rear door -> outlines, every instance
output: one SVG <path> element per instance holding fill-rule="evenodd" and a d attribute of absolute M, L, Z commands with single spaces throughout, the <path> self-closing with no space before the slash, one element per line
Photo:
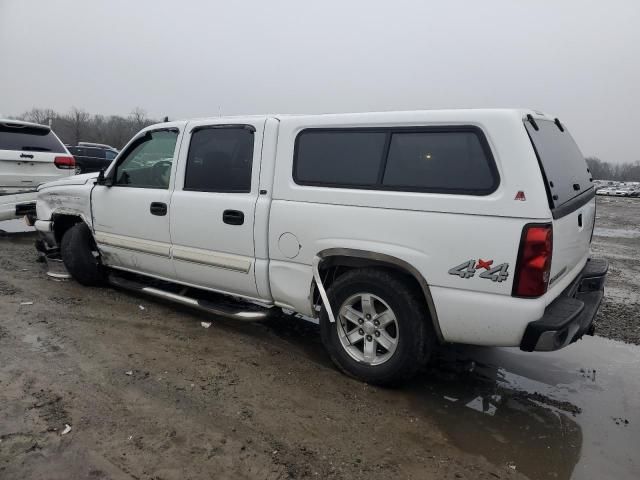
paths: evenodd
<path fill-rule="evenodd" d="M 258 298 L 255 276 L 254 219 L 256 202 L 258 197 L 261 150 L 264 120 L 249 119 L 231 122 L 201 121 L 189 123 L 180 160 L 179 172 L 171 202 L 171 233 L 174 264 L 178 278 L 182 282 L 222 292 L 230 292 L 253 298 Z"/>
<path fill-rule="evenodd" d="M 55 166 L 54 161 L 56 156 L 68 156 L 67 150 L 50 128 L 45 126 L 29 125 L 19 123 L 3 122 L 0 125 L 0 193 L 11 193 L 34 190 L 40 184 L 73 174 L 73 169 L 60 169 Z"/>
<path fill-rule="evenodd" d="M 595 220 L 595 192 L 591 175 L 585 160 L 577 145 L 564 125 L 557 121 L 536 118 L 526 120 L 525 125 L 537 155 L 546 185 L 549 203 L 553 217 L 553 251 L 550 278 L 550 285 L 579 265 L 583 264 L 589 256 L 589 247 Z"/>

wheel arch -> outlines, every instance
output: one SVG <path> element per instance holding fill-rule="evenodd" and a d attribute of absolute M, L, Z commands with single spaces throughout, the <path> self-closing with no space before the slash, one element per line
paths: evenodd
<path fill-rule="evenodd" d="M 315 313 L 315 305 L 322 300 L 324 304 L 323 292 L 339 275 L 340 267 L 348 269 L 368 267 L 375 267 L 389 269 L 409 277 L 415 284 L 422 295 L 439 342 L 444 342 L 435 306 L 428 283 L 419 271 L 409 263 L 392 255 L 365 250 L 349 248 L 329 248 L 318 253 L 314 266 L 318 271 L 318 278 L 314 277 L 311 287 L 311 308 Z M 326 274 L 335 267 L 338 272 L 333 278 L 326 278 Z M 322 279 L 320 287 L 317 285 L 318 279 Z M 331 313 L 330 318 L 334 317 Z"/>
<path fill-rule="evenodd" d="M 90 224 L 85 219 L 83 215 L 75 212 L 63 212 L 56 212 L 51 215 L 52 227 L 52 231 L 57 245 L 60 245 L 60 243 L 64 234 L 68 230 L 75 225 L 79 223 L 84 223 L 88 227 L 93 237 L 93 232 Z"/>

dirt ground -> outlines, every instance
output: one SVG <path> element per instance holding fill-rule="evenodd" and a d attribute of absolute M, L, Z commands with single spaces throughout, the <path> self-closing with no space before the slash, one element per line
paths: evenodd
<path fill-rule="evenodd" d="M 635 344 L 640 344 L 640 198 L 597 197 L 597 216 L 592 248 L 594 254 L 607 258 L 611 264 L 606 285 L 605 298 L 596 321 L 596 331 L 598 335 Z"/>
<path fill-rule="evenodd" d="M 316 325 L 284 316 L 263 324 L 239 324 L 114 289 L 87 289 L 71 281 L 57 281 L 46 276 L 44 265 L 36 262 L 33 234 L 11 234 L 0 238 L 0 479 L 272 479 L 297 478 L 361 479 L 404 478 L 423 479 L 570 478 L 585 446 L 578 415 L 585 408 L 535 392 L 505 389 L 503 367 L 497 367 L 479 409 L 450 410 L 448 403 L 468 394 L 472 406 L 481 381 L 464 373 L 475 369 L 475 361 L 436 365 L 402 389 L 380 389 L 351 380 L 335 370 L 321 347 Z M 611 259 L 610 294 L 598 319 L 598 334 L 639 344 L 640 236 L 636 236 L 640 202 L 599 198 L 597 234 L 593 249 Z M 527 421 L 537 426 L 540 436 L 528 438 L 532 429 L 522 427 Z M 511 414 L 490 423 L 497 409 Z M 583 383 L 590 370 L 574 370 Z M 212 321 L 211 328 L 201 327 L 201 321 Z M 483 437 L 469 433 L 481 429 Z"/>

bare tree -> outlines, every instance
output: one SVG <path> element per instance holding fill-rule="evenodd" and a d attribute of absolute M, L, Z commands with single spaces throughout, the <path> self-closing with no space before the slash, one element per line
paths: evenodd
<path fill-rule="evenodd" d="M 634 181 L 640 181 L 640 162 L 631 163 L 613 164 L 601 160 L 596 157 L 587 157 L 586 160 L 593 178 L 601 180 Z"/>
<path fill-rule="evenodd" d="M 57 114 L 54 110 L 47 108 L 43 109 L 39 108 L 33 108 L 23 114 L 19 117 L 27 121 L 46 125 L 50 125 L 57 116 Z"/>
<path fill-rule="evenodd" d="M 83 136 L 87 131 L 89 122 L 91 117 L 89 113 L 83 110 L 73 107 L 67 117 L 70 124 L 72 128 L 73 138 L 74 145 L 81 141 Z"/>
<path fill-rule="evenodd" d="M 149 124 L 149 121 L 145 110 L 139 107 L 135 107 L 130 114 L 130 117 L 138 131 L 140 130 Z"/>
<path fill-rule="evenodd" d="M 71 111 L 64 115 L 59 114 L 52 109 L 34 108 L 15 118 L 31 121 L 37 123 L 50 125 L 56 133 L 65 144 L 75 144 L 79 141 L 88 141 L 107 144 L 121 149 L 140 129 L 159 121 L 148 118 L 145 109 L 136 106 L 127 117 L 113 115 L 109 116 L 99 115 L 92 115 L 81 109 L 73 107 Z"/>

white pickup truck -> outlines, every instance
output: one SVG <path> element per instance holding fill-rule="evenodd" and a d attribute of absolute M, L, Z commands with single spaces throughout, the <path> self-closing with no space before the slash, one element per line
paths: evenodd
<path fill-rule="evenodd" d="M 59 247 L 65 266 L 82 285 L 115 284 L 242 320 L 257 320 L 280 308 L 319 319 L 322 340 L 334 362 L 346 373 L 368 382 L 385 384 L 408 378 L 425 364 L 437 343 L 454 342 L 492 346 L 517 346 L 526 351 L 559 349 L 593 331 L 593 321 L 602 298 L 608 262 L 590 258 L 589 250 L 595 219 L 595 193 L 585 160 L 562 122 L 535 111 L 496 109 L 366 113 L 304 116 L 274 115 L 218 118 L 164 123 L 146 128 L 130 141 L 105 173 L 76 176 L 47 184 L 39 189 L 36 226 L 50 250 Z"/>

